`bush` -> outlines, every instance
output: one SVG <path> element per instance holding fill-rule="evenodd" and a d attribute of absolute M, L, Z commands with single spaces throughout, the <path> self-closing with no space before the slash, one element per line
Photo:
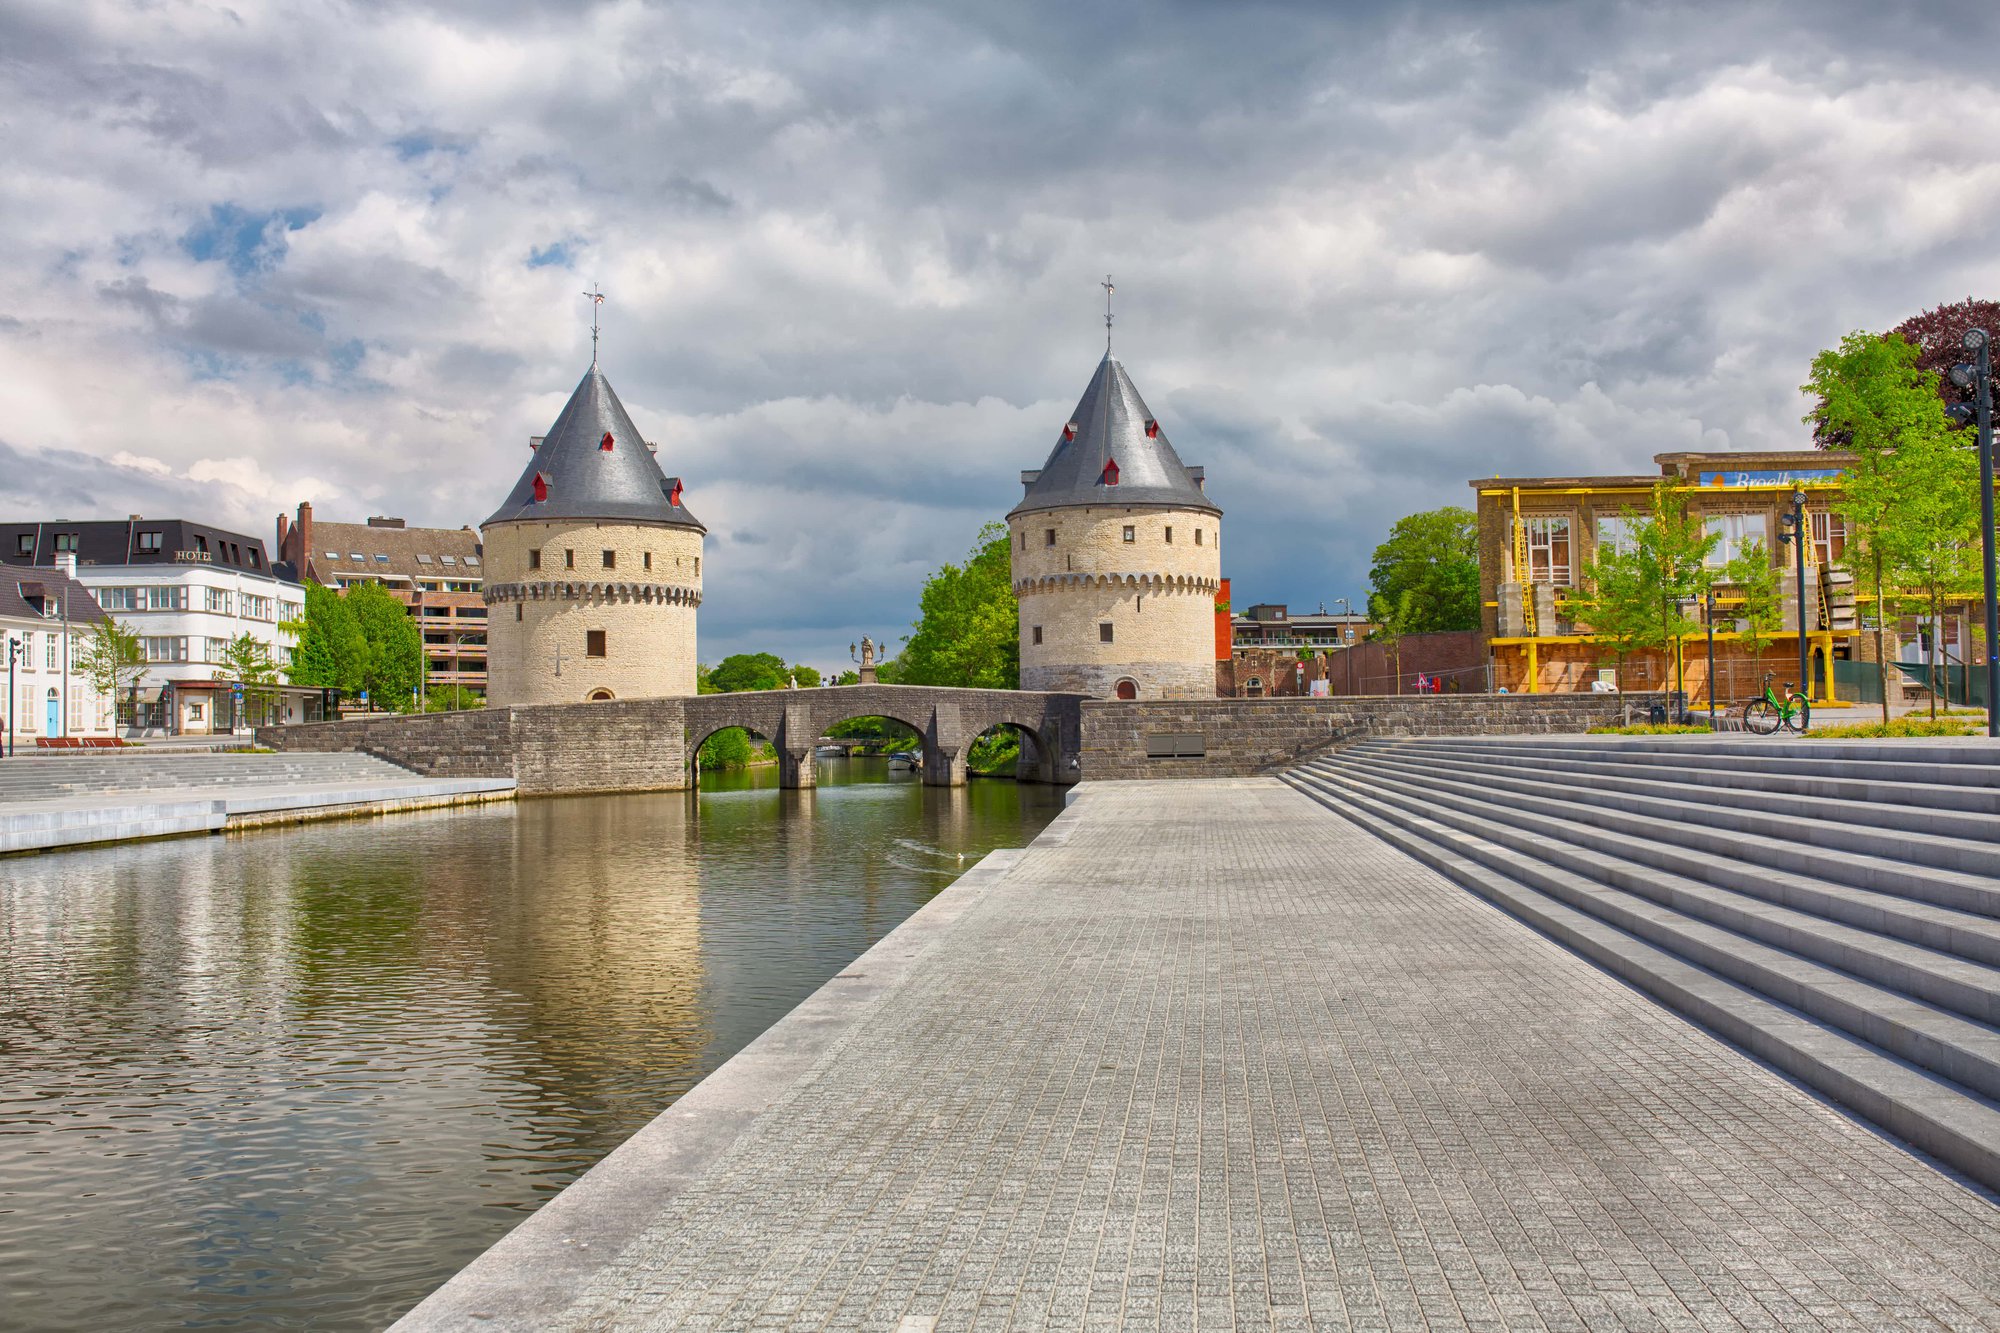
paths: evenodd
<path fill-rule="evenodd" d="M 1587 734 L 1598 735 L 1662 735 L 1711 734 L 1711 728 L 1705 725 L 1659 724 L 1633 724 L 1622 726 L 1599 726 L 1589 728 Z"/>
<path fill-rule="evenodd" d="M 1976 726 L 1969 718 L 1945 716 L 1934 719 L 1911 715 L 1893 719 L 1887 724 L 1877 722 L 1828 728 L 1817 728 L 1808 733 L 1814 738 L 1946 738 L 1975 736 L 1983 732 L 1983 726 Z"/>

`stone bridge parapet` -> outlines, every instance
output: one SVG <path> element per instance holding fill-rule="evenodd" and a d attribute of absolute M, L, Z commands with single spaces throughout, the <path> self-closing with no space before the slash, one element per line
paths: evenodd
<path fill-rule="evenodd" d="M 682 789 L 693 783 L 693 760 L 702 741 L 724 728 L 741 727 L 768 740 L 778 752 L 782 787 L 811 787 L 815 781 L 813 750 L 834 726 L 855 718 L 880 716 L 901 722 L 919 734 L 922 779 L 927 785 L 958 786 L 967 781 L 966 755 L 979 734 L 1006 725 L 1022 735 L 1019 778 L 1057 783 L 1078 781 L 1082 695 L 1047 692 L 873 684 L 684 697 L 535 705 L 258 728 L 258 743 L 286 751 L 363 751 L 433 777 L 514 777 L 521 795 Z"/>

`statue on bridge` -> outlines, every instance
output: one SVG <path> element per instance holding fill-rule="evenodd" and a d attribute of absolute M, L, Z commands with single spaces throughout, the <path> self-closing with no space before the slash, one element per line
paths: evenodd
<path fill-rule="evenodd" d="M 877 684 L 876 665 L 876 646 L 870 636 L 864 635 L 860 641 L 858 661 L 859 665 L 859 684 Z M 850 644 L 850 655 L 854 658 L 855 646 Z"/>

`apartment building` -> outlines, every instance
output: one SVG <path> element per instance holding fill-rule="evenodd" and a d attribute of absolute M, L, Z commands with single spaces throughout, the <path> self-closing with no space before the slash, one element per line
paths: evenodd
<path fill-rule="evenodd" d="M 1632 516 L 1649 511 L 1653 484 L 1663 476 L 1684 487 L 1691 509 L 1719 539 L 1709 561 L 1721 567 L 1756 543 L 1779 569 L 1785 619 L 1777 642 L 1754 655 L 1739 645 L 1739 622 L 1730 609 L 1742 603 L 1726 586 L 1718 593 L 1716 698 L 1724 701 L 1754 696 L 1767 669 L 1789 682 L 1798 674 L 1798 583 L 1794 554 L 1780 539 L 1782 513 L 1789 512 L 1795 492 L 1805 494 L 1809 536 L 1805 578 L 1806 632 L 1815 698 L 1832 697 L 1835 661 L 1858 659 L 1864 651 L 1852 577 L 1844 568 L 1846 528 L 1835 507 L 1848 454 L 1813 450 L 1754 453 L 1672 453 L 1655 455 L 1656 473 L 1590 477 L 1488 478 L 1469 482 L 1476 496 L 1484 630 L 1488 637 L 1496 685 L 1518 693 L 1602 688 L 1661 689 L 1681 681 L 1697 703 L 1708 696 L 1705 635 L 1679 663 L 1648 651 L 1628 655 L 1622 669 L 1576 608 L 1584 571 L 1601 547 L 1631 540 Z"/>
<path fill-rule="evenodd" d="M 277 557 L 283 574 L 340 591 L 362 582 L 378 583 L 400 600 L 420 624 L 426 658 L 428 689 L 457 686 L 484 695 L 487 684 L 487 608 L 483 597 L 484 573 L 480 536 L 475 530 L 410 527 L 402 518 L 375 516 L 360 524 L 317 520 L 309 503 L 300 503 L 295 518 L 277 518 Z"/>
<path fill-rule="evenodd" d="M 138 636 L 149 665 L 133 689 L 115 703 L 122 721 L 133 729 L 168 734 L 226 734 L 262 722 L 304 721 L 317 717 L 318 692 L 277 686 L 249 700 L 224 669 L 227 646 L 244 633 L 263 644 L 271 663 L 280 669 L 289 663 L 295 639 L 284 625 L 303 616 L 303 589 L 276 574 L 261 540 L 188 520 L 133 517 L 120 521 L 48 521 L 0 523 L 0 562 L 45 570 L 74 563 L 76 575 L 100 608 Z"/>
<path fill-rule="evenodd" d="M 78 670 L 83 648 L 104 614 L 86 587 L 72 577 L 66 561 L 53 569 L 8 568 L 0 579 L 0 673 L 11 667 L 12 698 L 4 711 L 8 742 L 18 747 L 53 741 L 108 738 L 116 734 L 116 718 L 111 694 L 96 689 Z"/>

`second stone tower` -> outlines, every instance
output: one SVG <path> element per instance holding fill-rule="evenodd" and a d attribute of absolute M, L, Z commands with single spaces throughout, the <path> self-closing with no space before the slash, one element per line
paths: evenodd
<path fill-rule="evenodd" d="M 605 377 L 593 363 L 546 436 L 533 443 L 534 455 L 504 503 L 483 524 L 488 620 L 490 705 L 593 701 L 696 694 L 696 615 L 702 596 L 703 525 L 684 507 L 680 478 L 666 476 Z"/>
<path fill-rule="evenodd" d="M 1203 468 L 1184 466 L 1120 362 L 1107 352 L 1043 468 L 1021 473 L 1025 496 L 1009 514 L 1013 586 L 1019 609 L 1021 684 L 1024 689 L 1080 692 L 1103 698 L 1146 699 L 1215 697 L 1214 606 L 1220 578 L 1219 535 L 1221 511 L 1205 494 Z"/>

